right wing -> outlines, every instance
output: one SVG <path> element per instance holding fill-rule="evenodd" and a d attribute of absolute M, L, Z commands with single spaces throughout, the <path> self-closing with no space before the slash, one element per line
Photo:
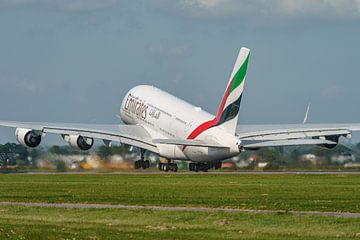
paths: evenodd
<path fill-rule="evenodd" d="M 280 125 L 282 124 L 274 125 L 239 125 L 237 128 L 237 135 L 244 144 L 244 148 L 254 148 L 274 146 L 304 145 L 311 144 L 319 145 L 323 144 L 328 145 L 336 145 L 340 136 L 344 136 L 351 137 L 352 131 L 360 131 L 360 125 L 358 122 L 353 124 L 292 124 Z"/>
<path fill-rule="evenodd" d="M 154 144 L 149 134 L 145 128 L 139 125 L 98 125 L 84 124 L 62 123 L 52 123 L 30 122 L 22 122 L 4 121 L 0 121 L 0 126 L 19 128 L 29 129 L 43 133 L 53 133 L 63 135 L 77 135 L 90 138 L 103 139 L 101 140 L 119 142 L 137 147 L 148 150 L 155 153 L 159 153 L 156 144 Z"/>
<path fill-rule="evenodd" d="M 264 147 L 269 147 L 286 146 L 307 145 L 334 145 L 338 143 L 324 139 L 288 139 L 286 140 L 279 140 L 255 141 L 251 141 L 243 140 L 242 142 L 242 146 L 246 149 L 256 149 Z"/>

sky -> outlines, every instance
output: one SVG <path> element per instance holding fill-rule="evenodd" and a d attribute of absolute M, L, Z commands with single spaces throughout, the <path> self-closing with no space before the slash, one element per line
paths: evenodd
<path fill-rule="evenodd" d="M 309 123 L 360 122 L 360 90 L 359 64 L 360 60 L 360 0 L 271 0 L 61 0 L 0 0 L 0 120 L 92 123 L 107 124 L 119 123 L 118 114 L 121 101 L 129 89 L 140 84 L 150 84 L 158 87 L 203 108 L 214 114 L 220 102 L 239 49 L 243 46 L 250 48 L 251 52 L 246 85 L 241 107 L 240 123 L 254 124 L 273 123 L 298 123 L 303 120 L 307 105 L 310 101 Z M 0 142 L 15 141 L 14 130 L 0 128 Z"/>

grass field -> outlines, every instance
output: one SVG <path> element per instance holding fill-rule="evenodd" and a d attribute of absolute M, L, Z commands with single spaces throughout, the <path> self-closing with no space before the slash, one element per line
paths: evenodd
<path fill-rule="evenodd" d="M 354 175 L 182 175 L 173 174 L 163 175 L 84 174 L 78 175 L 18 175 L 0 175 L 0 201 L 32 202 L 103 203 L 137 205 L 215 207 L 254 209 L 324 211 L 347 212 L 360 212 L 360 176 Z M 204 239 L 347 239 L 360 238 L 360 219 L 312 216 L 298 216 L 287 214 L 250 214 L 228 213 L 184 212 L 116 209 L 66 209 L 38 207 L 0 206 L 0 239 Z"/>
<path fill-rule="evenodd" d="M 67 209 L 20 207 L 0 207 L 0 239 L 196 239 L 200 240 L 221 239 L 353 239 L 360 236 L 360 219 L 355 219 L 307 216 L 277 215 L 263 215 L 219 213 L 171 212 L 163 211 L 111 209 Z"/>
<path fill-rule="evenodd" d="M 139 205 L 220 207 L 254 209 L 335 211 L 350 212 L 360 212 L 360 176 L 356 175 L 193 175 L 178 175 L 174 174 L 162 175 L 122 175 L 118 174 L 112 175 L 105 174 L 57 175 L 18 175 L 0 175 L 0 201 L 37 202 L 101 203 Z"/>

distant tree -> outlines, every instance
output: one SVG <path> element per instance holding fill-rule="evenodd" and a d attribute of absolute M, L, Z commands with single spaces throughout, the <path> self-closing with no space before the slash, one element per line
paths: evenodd
<path fill-rule="evenodd" d="M 49 151 L 50 153 L 60 155 L 62 152 L 61 148 L 59 147 L 61 146 L 55 145 L 51 147 L 50 147 Z"/>
<path fill-rule="evenodd" d="M 119 146 L 115 146 L 111 147 L 111 153 L 114 154 L 120 154 L 120 155 L 125 153 L 128 152 L 128 149 L 123 145 Z"/>
<path fill-rule="evenodd" d="M 28 164 L 28 151 L 26 148 L 19 144 L 11 143 L 7 143 L 3 145 L 0 145 L 0 165 L 4 166 L 11 165 L 16 165 L 18 161 L 22 162 L 24 166 Z"/>
<path fill-rule="evenodd" d="M 105 158 L 111 155 L 112 153 L 111 148 L 107 146 L 103 145 L 99 147 L 97 151 L 98 155 L 103 158 Z"/>
<path fill-rule="evenodd" d="M 55 162 L 56 170 L 59 171 L 64 171 L 66 170 L 66 166 L 65 162 L 59 160 Z"/>

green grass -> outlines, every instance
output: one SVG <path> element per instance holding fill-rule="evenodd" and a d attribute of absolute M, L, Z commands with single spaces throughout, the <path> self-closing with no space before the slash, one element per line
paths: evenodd
<path fill-rule="evenodd" d="M 360 177 L 355 175 L 192 175 L 165 174 L 156 175 L 112 174 L 46 175 L 0 175 L 0 201 L 35 202 L 102 203 L 140 205 L 218 207 L 256 209 L 293 210 L 360 212 Z M 0 206 L 0 239 L 190 239 L 205 240 L 218 239 L 349 239 L 360 238 L 360 219 L 282 214 L 247 214 L 216 212 L 186 212 L 118 209 L 71 209 L 40 207 Z"/>
<path fill-rule="evenodd" d="M 174 174 L 162 175 L 85 174 L 75 175 L 18 175 L 0 175 L 0 201 L 37 202 L 99 203 L 123 204 L 132 205 L 184 206 L 220 207 L 246 209 L 297 210 L 355 212 L 360 212 L 360 176 L 354 175 L 228 175 L 178 175 Z"/>
<path fill-rule="evenodd" d="M 108 209 L 68 209 L 25 207 L 0 207 L 0 239 L 195 239 L 199 240 L 204 239 L 208 240 L 215 239 L 353 239 L 360 236 L 360 219 L 353 219 L 326 217 L 282 215 L 267 214 L 263 215 L 249 214 L 177 212 L 142 210 Z"/>

